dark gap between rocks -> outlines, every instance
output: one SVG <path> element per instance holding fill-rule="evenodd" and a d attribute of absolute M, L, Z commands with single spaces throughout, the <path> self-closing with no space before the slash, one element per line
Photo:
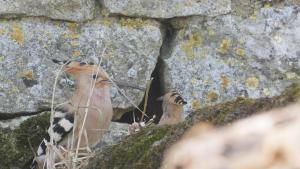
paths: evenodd
<path fill-rule="evenodd" d="M 153 79 L 153 80 L 150 87 L 146 112 L 147 117 L 143 117 L 146 122 L 155 115 L 156 115 L 155 121 L 153 122 L 158 123 L 160 118 L 162 115 L 162 101 L 157 101 L 156 99 L 164 94 L 163 88 L 162 85 L 162 80 L 160 75 L 161 73 L 160 71 L 163 65 L 163 60 L 159 57 L 155 68 L 151 75 Z M 132 110 L 134 111 L 129 111 L 123 114 L 120 119 L 116 120 L 116 122 L 127 123 L 132 124 L 134 121 L 133 116 L 135 119 L 135 121 L 139 121 L 141 118 L 142 114 L 136 109 Z M 139 109 L 143 110 L 143 108 L 145 101 L 145 97 L 144 97 L 141 103 L 138 105 Z"/>
<path fill-rule="evenodd" d="M 155 115 L 154 123 L 158 123 L 161 117 L 163 112 L 162 109 L 162 101 L 157 101 L 157 99 L 166 93 L 166 87 L 164 83 L 165 79 L 165 74 L 164 74 L 166 67 L 165 62 L 164 64 L 163 56 L 165 56 L 169 53 L 170 47 L 174 38 L 175 32 L 174 34 L 175 31 L 172 26 L 167 19 L 166 21 L 162 21 L 162 25 L 161 29 L 163 32 L 164 36 L 163 43 L 160 50 L 160 55 L 158 58 L 156 66 L 151 75 L 153 79 L 153 80 L 150 87 L 146 112 L 147 117 L 145 116 L 143 120 L 145 122 L 149 121 L 149 119 L 153 118 L 153 115 Z M 140 121 L 142 114 L 136 109 L 132 110 L 134 111 L 129 111 L 123 114 L 120 119 L 114 121 L 116 121 L 117 122 L 133 124 L 134 120 L 135 117 L 135 121 Z M 145 93 L 143 99 L 139 105 L 139 109 L 143 110 L 144 106 L 145 98 Z"/>

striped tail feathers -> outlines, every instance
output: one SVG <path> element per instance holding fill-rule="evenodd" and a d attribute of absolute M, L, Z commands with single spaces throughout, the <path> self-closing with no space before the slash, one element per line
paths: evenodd
<path fill-rule="evenodd" d="M 27 162 L 22 169 L 32 169 L 36 168 L 37 164 L 37 159 L 43 159 L 46 154 L 47 143 L 51 142 L 50 141 L 50 135 L 52 136 L 54 144 L 58 144 L 72 131 L 74 123 L 74 115 L 68 112 L 64 109 L 56 109 L 54 114 L 54 118 L 52 128 L 49 127 L 47 135 L 44 138 L 40 144 L 37 151 L 37 156 L 36 158 L 32 158 L 30 168 Z"/>

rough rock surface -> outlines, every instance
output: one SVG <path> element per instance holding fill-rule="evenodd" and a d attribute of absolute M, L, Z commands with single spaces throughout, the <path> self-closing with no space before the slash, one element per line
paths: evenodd
<path fill-rule="evenodd" d="M 197 109 L 203 106 L 217 103 L 236 98 L 238 96 L 248 96 L 251 98 L 268 97 L 277 95 L 292 81 L 299 79 L 300 71 L 300 52 L 299 48 L 300 38 L 300 6 L 292 6 L 280 9 L 270 8 L 264 8 L 250 17 L 245 19 L 241 17 L 233 15 L 226 15 L 213 18 L 202 18 L 196 17 L 186 20 L 181 23 L 182 20 L 174 20 L 173 24 L 178 26 L 183 25 L 183 28 L 176 32 L 176 36 L 171 44 L 170 52 L 163 57 L 168 67 L 164 73 L 170 78 L 165 80 L 167 87 L 174 88 L 178 88 L 183 91 L 183 95 L 188 101 L 189 105 L 186 110 Z"/>
<path fill-rule="evenodd" d="M 180 139 L 184 132 L 192 126 L 201 122 L 204 123 L 209 123 L 220 127 L 238 120 L 260 112 L 269 110 L 273 108 L 285 106 L 292 102 L 299 101 L 300 97 L 300 85 L 293 85 L 281 95 L 271 98 L 250 99 L 244 98 L 240 98 L 234 101 L 206 107 L 190 114 L 183 123 L 172 126 L 149 127 L 125 139 L 119 144 L 112 146 L 106 148 L 96 154 L 95 158 L 90 161 L 88 169 L 96 169 L 100 168 L 111 169 L 120 169 L 124 168 L 137 169 L 156 169 L 160 167 L 165 150 L 169 148 L 173 144 Z"/>
<path fill-rule="evenodd" d="M 113 145 L 118 143 L 125 137 L 129 135 L 128 128 L 129 128 L 129 124 L 120 123 L 114 122 L 113 121 L 110 125 L 109 129 L 105 135 L 104 135 L 102 140 L 101 140 L 100 144 L 97 145 L 97 147 L 103 148 L 104 146 Z"/>
<path fill-rule="evenodd" d="M 214 169 L 218 168 L 237 169 L 243 168 L 260 169 L 272 169 L 276 168 L 285 169 L 298 168 L 300 167 L 300 163 L 298 159 L 300 155 L 300 113 L 300 103 L 288 106 L 284 108 L 276 109 L 254 117 L 234 123 L 228 127 L 219 129 L 204 129 L 202 124 L 195 125 L 192 129 L 187 132 L 182 139 L 168 150 L 164 159 L 161 169 Z"/>
<path fill-rule="evenodd" d="M 80 21 L 84 21 L 89 20 L 94 18 L 95 8 L 96 5 L 95 0 L 37 0 L 39 1 L 33 0 L 0 0 L 0 17 L 5 17 L 7 18 L 21 16 L 43 16 L 61 20 Z"/>
<path fill-rule="evenodd" d="M 117 14 L 121 14 L 127 16 L 143 17 L 158 18 L 169 18 L 187 16 L 196 15 L 211 16 L 215 16 L 223 14 L 230 12 L 231 8 L 231 0 L 217 0 L 213 1 L 209 0 L 163 0 L 165 1 L 159 0 L 121 0 L 123 1 L 115 0 L 103 0 L 102 5 L 107 9 L 109 13 Z"/>
<path fill-rule="evenodd" d="M 120 80 L 144 87 L 152 72 L 156 63 L 162 41 L 162 35 L 157 22 L 148 20 L 135 19 L 99 18 L 92 21 L 82 24 L 67 22 L 53 21 L 45 19 L 29 18 L 23 18 L 19 20 L 0 20 L 0 27 L 0 104 L 1 102 L 0 112 L 36 111 L 43 105 L 47 105 L 51 102 L 52 90 L 55 77 L 60 67 L 52 63 L 51 59 L 74 59 L 81 58 L 86 61 L 100 62 L 99 61 L 104 49 L 106 49 L 102 58 L 102 66 L 111 76 L 114 79 Z M 61 102 L 70 96 L 70 90 L 74 85 L 72 80 L 63 74 L 58 83 L 55 102 Z M 132 107 L 128 100 L 118 94 L 115 87 L 111 91 L 114 106 L 122 109 Z M 142 99 L 144 91 L 126 87 L 121 88 L 131 100 L 137 105 Z"/>

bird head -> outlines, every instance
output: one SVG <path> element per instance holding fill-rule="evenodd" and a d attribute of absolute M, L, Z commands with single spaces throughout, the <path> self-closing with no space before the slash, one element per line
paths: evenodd
<path fill-rule="evenodd" d="M 183 99 L 182 95 L 178 93 L 178 92 L 174 90 L 174 91 L 169 92 L 164 95 L 165 96 L 160 97 L 157 99 L 158 101 L 163 100 L 165 102 L 175 105 L 182 106 L 188 103 Z"/>
<path fill-rule="evenodd" d="M 96 83 L 95 87 L 99 87 L 110 86 L 111 83 L 110 80 L 109 76 L 104 69 L 97 65 L 95 65 L 92 63 L 88 63 L 80 61 L 61 61 L 54 59 L 53 62 L 58 64 L 63 65 L 63 68 L 65 72 L 75 77 L 76 80 L 82 82 L 89 84 L 91 84 L 92 81 L 96 81 Z"/>

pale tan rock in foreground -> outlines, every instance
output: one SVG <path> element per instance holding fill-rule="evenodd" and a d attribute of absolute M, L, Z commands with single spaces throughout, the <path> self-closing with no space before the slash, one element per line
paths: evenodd
<path fill-rule="evenodd" d="M 263 114 L 248 119 L 242 120 L 227 127 L 219 129 L 207 129 L 207 125 L 200 124 L 194 127 L 177 143 L 168 150 L 163 163 L 160 169 L 293 169 L 300 168 L 300 104 L 296 104 L 280 109 L 276 109 Z"/>

